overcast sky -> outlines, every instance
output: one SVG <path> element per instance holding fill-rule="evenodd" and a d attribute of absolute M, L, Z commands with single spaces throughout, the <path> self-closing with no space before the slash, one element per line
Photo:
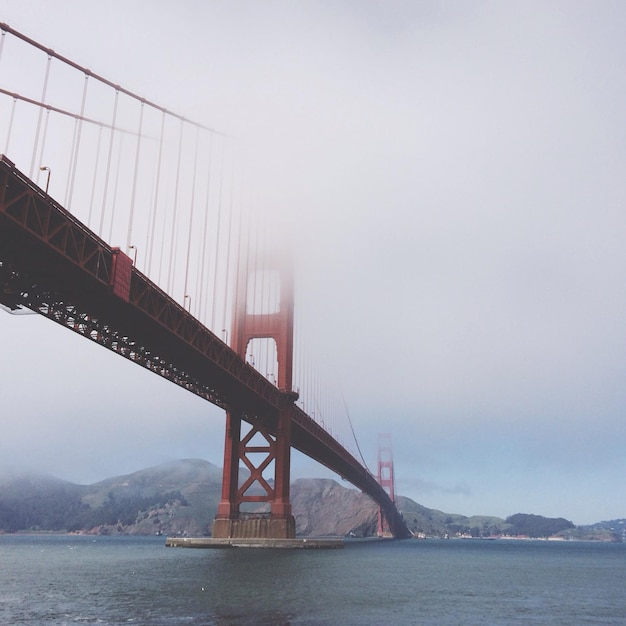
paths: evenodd
<path fill-rule="evenodd" d="M 369 465 L 375 468 L 377 433 L 392 432 L 397 491 L 429 507 L 456 513 L 506 516 L 519 512 L 566 517 L 579 524 L 626 516 L 626 245 L 626 72 L 626 3 L 618 1 L 430 2 L 352 0 L 343 2 L 85 1 L 2 0 L 0 20 L 69 58 L 175 111 L 241 138 L 264 155 L 257 201 L 270 204 L 292 228 L 299 256 L 299 303 L 315 321 L 315 340 L 343 394 Z M 11 316 L 0 311 L 2 463 L 34 467 L 77 482 L 91 482 L 175 458 L 200 457 L 221 464 L 224 419 L 220 410 L 39 316 Z M 298 457 L 296 475 L 327 476 L 325 469 Z"/>

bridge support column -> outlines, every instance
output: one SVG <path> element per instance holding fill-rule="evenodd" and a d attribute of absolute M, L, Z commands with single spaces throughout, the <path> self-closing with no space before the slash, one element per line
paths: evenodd
<path fill-rule="evenodd" d="M 275 437 L 257 427 L 253 428 L 241 439 L 241 416 L 230 411 L 227 415 L 222 491 L 222 496 L 213 525 L 212 537 L 219 538 L 295 539 L 295 523 L 289 498 L 291 415 L 288 406 L 280 412 L 278 431 Z M 241 503 L 259 503 L 259 509 L 265 503 L 269 503 L 269 510 L 245 513 L 240 511 Z M 272 462 L 274 466 L 274 488 L 264 479 L 263 472 Z M 250 475 L 240 486 L 239 473 L 240 462 L 249 469 Z M 251 455 L 265 455 L 260 462 Z"/>
<path fill-rule="evenodd" d="M 255 294 L 256 286 L 249 281 L 258 272 L 253 268 L 240 267 L 232 334 L 232 348 L 245 360 L 249 342 L 256 338 L 273 339 L 276 345 L 276 355 L 278 368 L 276 384 L 284 393 L 284 404 L 258 415 L 244 415 L 231 411 L 227 413 L 222 497 L 213 526 L 212 536 L 219 538 L 295 539 L 295 522 L 290 501 L 290 465 L 292 408 L 298 396 L 292 390 L 294 305 L 293 298 L 293 277 L 288 265 L 276 257 L 263 259 L 261 264 L 264 272 L 277 274 L 279 289 L 278 306 L 274 309 L 257 311 L 247 303 L 248 294 Z M 239 474 L 241 465 L 249 471 L 249 476 L 241 482 Z M 251 430 L 242 433 L 242 419 L 251 425 Z M 273 483 L 263 475 L 273 467 Z M 242 511 L 242 504 L 247 504 L 248 510 Z"/>
<path fill-rule="evenodd" d="M 224 457 L 222 488 L 221 499 L 218 508 L 216 520 L 228 520 L 238 518 L 238 509 L 239 509 L 237 497 L 239 473 L 239 451 L 241 427 L 241 418 L 240 414 L 228 411 L 226 415 L 226 423 Z M 215 523 L 213 534 L 215 535 Z"/>
<path fill-rule="evenodd" d="M 292 509 L 290 501 L 290 463 L 291 441 L 291 415 L 289 410 L 283 409 L 279 417 L 278 435 L 276 441 L 275 474 L 274 498 L 271 504 L 271 520 L 274 532 L 280 533 L 280 537 L 291 538 L 295 537 L 295 520 L 292 514 Z"/>

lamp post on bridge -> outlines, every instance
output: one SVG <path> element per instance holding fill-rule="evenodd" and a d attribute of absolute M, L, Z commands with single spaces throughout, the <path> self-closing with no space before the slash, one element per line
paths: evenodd
<path fill-rule="evenodd" d="M 45 190 L 45 194 L 48 195 L 51 171 L 50 167 L 46 166 L 41 166 L 39 171 L 46 171 L 47 173 L 47 177 Z"/>
<path fill-rule="evenodd" d="M 134 250 L 133 263 L 134 266 L 136 266 L 137 254 L 137 246 L 133 245 L 129 245 L 128 247 L 129 251 L 132 250 Z"/>

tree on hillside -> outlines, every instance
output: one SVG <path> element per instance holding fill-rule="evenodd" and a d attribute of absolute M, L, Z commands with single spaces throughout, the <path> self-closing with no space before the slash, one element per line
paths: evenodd
<path fill-rule="evenodd" d="M 505 521 L 513 526 L 512 534 L 541 538 L 552 536 L 563 530 L 575 528 L 575 525 L 570 521 L 563 518 L 548 518 L 538 515 L 518 513 L 507 518 Z"/>

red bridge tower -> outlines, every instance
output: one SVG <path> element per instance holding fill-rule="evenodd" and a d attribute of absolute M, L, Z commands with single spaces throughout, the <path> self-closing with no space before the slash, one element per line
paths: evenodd
<path fill-rule="evenodd" d="M 294 310 L 293 275 L 286 263 L 282 263 L 275 257 L 265 264 L 263 272 L 277 279 L 279 293 L 276 299 L 276 310 L 256 312 L 253 302 L 255 290 L 255 271 L 240 271 L 236 296 L 231 346 L 244 360 L 250 340 L 261 338 L 275 340 L 278 368 L 276 385 L 285 393 L 285 403 L 279 412 L 274 435 L 262 426 L 267 415 L 250 416 L 251 428 L 242 438 L 242 413 L 233 408 L 227 411 L 222 493 L 211 535 L 217 538 L 295 538 L 295 523 L 289 498 L 291 433 L 291 408 L 298 396 L 292 390 Z M 261 514 L 246 513 L 240 509 L 243 503 L 269 503 L 269 512 Z M 241 463 L 251 472 L 249 476 L 240 486 L 239 473 Z M 273 463 L 273 487 L 264 475 L 265 470 L 270 471 Z"/>
<path fill-rule="evenodd" d="M 395 504 L 395 487 L 391 438 L 391 434 L 387 433 L 383 434 L 379 434 L 378 457 L 378 481 L 389 496 L 392 502 Z M 378 508 L 378 523 L 377 534 L 380 538 L 385 536 L 390 537 L 391 533 L 387 522 L 380 507 Z"/>

